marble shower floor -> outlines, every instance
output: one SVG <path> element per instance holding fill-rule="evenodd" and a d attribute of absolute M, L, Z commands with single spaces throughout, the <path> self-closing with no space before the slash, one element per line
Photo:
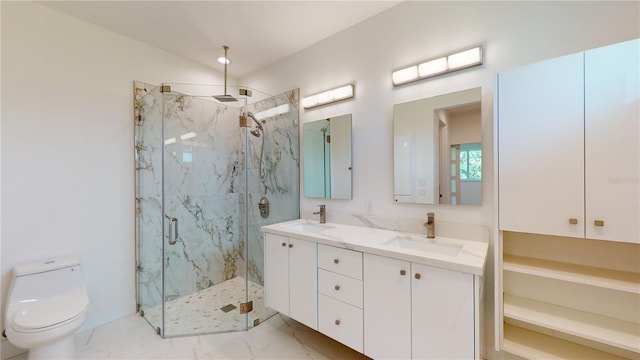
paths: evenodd
<path fill-rule="evenodd" d="M 241 277 L 236 277 L 221 283 L 207 288 L 190 295 L 169 301 L 166 305 L 165 336 L 173 336 L 242 330 L 246 328 L 247 315 L 239 314 L 239 304 L 246 301 L 245 279 Z M 249 313 L 248 318 L 249 327 L 253 326 L 254 320 L 258 319 L 263 320 L 275 314 L 273 310 L 265 308 L 263 287 L 248 280 L 249 300 L 253 300 L 253 311 Z M 146 319 L 155 327 L 161 326 L 162 319 L 161 315 L 162 307 L 159 305 L 144 311 Z M 237 307 L 225 313 L 221 308 L 230 304 Z"/>

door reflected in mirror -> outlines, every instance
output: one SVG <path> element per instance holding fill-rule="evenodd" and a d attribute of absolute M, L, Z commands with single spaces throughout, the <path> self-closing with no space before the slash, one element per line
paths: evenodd
<path fill-rule="evenodd" d="M 304 196 L 312 198 L 351 199 L 352 193 L 352 166 L 351 129 L 351 114 L 350 114 L 303 123 L 303 164 Z"/>
<path fill-rule="evenodd" d="M 482 158 L 481 135 L 481 106 L 479 101 L 471 104 L 435 110 L 439 123 L 440 150 L 439 155 L 439 177 L 440 204 L 463 205 L 481 205 L 482 199 Z"/>
<path fill-rule="evenodd" d="M 394 105 L 394 201 L 399 202 L 429 204 L 472 205 L 482 205 L 482 155 L 481 132 L 481 88 L 466 90 Z"/>

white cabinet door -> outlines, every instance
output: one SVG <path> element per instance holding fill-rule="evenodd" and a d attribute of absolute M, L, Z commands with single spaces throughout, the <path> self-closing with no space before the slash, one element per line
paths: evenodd
<path fill-rule="evenodd" d="M 639 98 L 640 86 L 640 40 L 637 39 L 585 52 L 585 143 L 586 205 L 586 234 L 587 238 L 633 242 L 640 242 L 640 226 L 638 222 L 640 218 L 640 102 Z M 603 221 L 603 226 L 595 226 L 595 220 Z"/>
<path fill-rule="evenodd" d="M 289 316 L 289 272 L 288 249 L 288 237 L 265 233 L 264 238 L 265 255 L 264 268 L 265 305 L 285 315 Z"/>
<path fill-rule="evenodd" d="M 576 237 L 584 237 L 584 99 L 583 54 L 579 53 L 550 60 L 503 72 L 498 75 L 498 116 L 499 226 L 501 230 L 506 230 Z M 571 224 L 570 218 L 577 220 L 577 224 Z"/>
<path fill-rule="evenodd" d="M 314 329 L 318 329 L 317 321 L 317 243 L 306 241 L 293 238 L 289 238 L 289 301 L 290 317 Z"/>
<path fill-rule="evenodd" d="M 410 266 L 409 262 L 364 253 L 364 354 L 372 358 L 379 359 L 407 359 L 411 357 L 411 293 Z"/>
<path fill-rule="evenodd" d="M 473 275 L 412 263 L 412 359 L 473 359 L 477 357 L 474 351 L 474 284 Z"/>

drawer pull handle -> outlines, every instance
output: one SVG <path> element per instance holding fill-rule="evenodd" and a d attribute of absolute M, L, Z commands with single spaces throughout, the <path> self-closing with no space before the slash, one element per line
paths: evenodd
<path fill-rule="evenodd" d="M 334 261 L 334 264 L 338 264 L 339 263 L 339 259 L 335 258 L 337 259 L 334 259 L 333 263 Z"/>
<path fill-rule="evenodd" d="M 341 290 L 340 289 L 340 286 L 339 285 L 335 285 L 334 289 L 337 291 Z"/>
<path fill-rule="evenodd" d="M 400 274 L 401 276 L 405 276 L 406 274 L 406 272 L 403 268 L 401 271 L 400 269 Z"/>
<path fill-rule="evenodd" d="M 569 220 L 569 224 L 575 225 L 578 224 L 578 219 L 574 218 L 570 218 Z"/>
<path fill-rule="evenodd" d="M 603 227 L 604 225 L 604 221 L 602 220 L 595 220 L 594 223 L 595 226 L 599 227 Z"/>
<path fill-rule="evenodd" d="M 335 320 L 335 325 L 340 325 L 340 320 Z"/>
<path fill-rule="evenodd" d="M 287 245 L 286 244 L 284 241 L 282 244 L 283 247 Z"/>
<path fill-rule="evenodd" d="M 415 275 L 415 279 L 419 279 L 418 280 L 421 278 L 421 274 L 420 273 L 416 273 Z"/>
<path fill-rule="evenodd" d="M 293 244 L 289 244 L 288 247 L 291 248 L 293 247 Z"/>

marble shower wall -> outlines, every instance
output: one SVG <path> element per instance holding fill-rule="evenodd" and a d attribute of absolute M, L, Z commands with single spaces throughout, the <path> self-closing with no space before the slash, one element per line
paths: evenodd
<path fill-rule="evenodd" d="M 260 230 L 261 226 L 299 218 L 299 113 L 298 104 L 299 90 L 295 89 L 246 106 L 244 111 L 249 111 L 255 114 L 284 105 L 289 105 L 289 112 L 261 119 L 264 131 L 261 137 L 247 136 L 248 146 L 247 186 L 248 256 L 247 272 L 249 280 L 263 286 L 264 262 L 264 256 L 263 235 Z M 270 202 L 270 212 L 268 218 L 262 218 L 257 205 L 264 195 Z M 260 169 L 260 153 L 263 139 L 264 143 L 262 167 Z"/>

